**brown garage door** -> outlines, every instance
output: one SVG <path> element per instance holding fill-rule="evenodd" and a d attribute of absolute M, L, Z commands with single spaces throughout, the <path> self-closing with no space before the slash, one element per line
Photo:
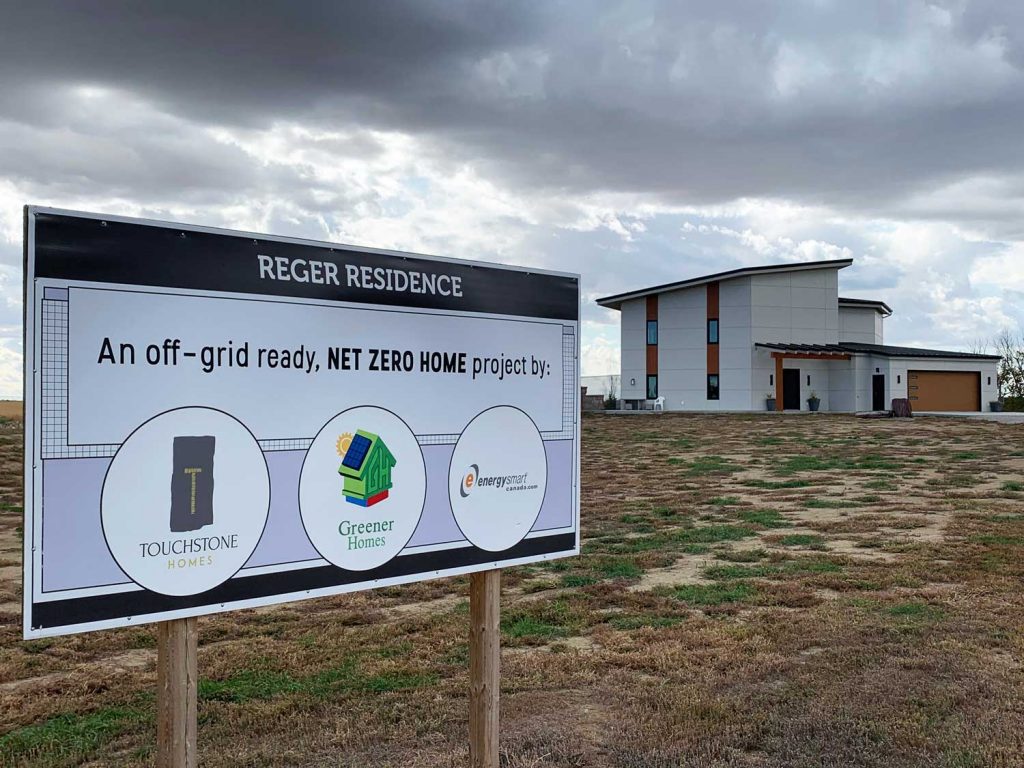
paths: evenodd
<path fill-rule="evenodd" d="M 973 372 L 921 371 L 908 371 L 908 394 L 914 411 L 980 411 L 980 372 Z"/>

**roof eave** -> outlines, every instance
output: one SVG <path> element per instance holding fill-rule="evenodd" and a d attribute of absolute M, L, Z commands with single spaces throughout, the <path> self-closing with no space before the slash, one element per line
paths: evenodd
<path fill-rule="evenodd" d="M 634 291 L 599 298 L 595 301 L 599 306 L 619 310 L 623 302 L 648 296 L 719 281 L 761 274 L 831 268 L 841 269 L 851 265 L 854 259 L 841 259 L 768 265 L 756 267 L 743 267 L 723 272 L 660 285 Z"/>

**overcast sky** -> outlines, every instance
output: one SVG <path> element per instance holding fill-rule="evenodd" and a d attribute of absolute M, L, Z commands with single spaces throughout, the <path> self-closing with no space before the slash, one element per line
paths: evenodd
<path fill-rule="evenodd" d="M 0 396 L 21 396 L 21 205 L 29 203 L 152 217 L 373 246 L 578 271 L 584 276 L 583 374 L 618 372 L 618 313 L 594 306 L 594 297 L 744 265 L 853 256 L 855 265 L 839 273 L 842 295 L 883 299 L 896 310 L 886 327 L 886 342 L 964 348 L 999 330 L 1024 326 L 1024 3 L 803 0 L 715 2 L 393 2 L 32 2 L 5 3 L 0 37 Z"/>

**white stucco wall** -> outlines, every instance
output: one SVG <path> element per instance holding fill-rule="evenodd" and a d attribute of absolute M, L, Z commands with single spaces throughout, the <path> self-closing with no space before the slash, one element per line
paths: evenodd
<path fill-rule="evenodd" d="M 989 403 L 998 398 L 997 374 L 997 362 L 982 360 L 937 360 L 933 358 L 901 358 L 891 358 L 887 379 L 887 408 L 892 398 L 908 398 L 908 383 L 907 374 L 908 370 L 961 371 L 978 371 L 981 375 L 981 407 L 983 411 L 989 410 Z"/>
<path fill-rule="evenodd" d="M 646 300 L 642 298 L 624 302 L 621 307 L 620 334 L 621 373 L 621 399 L 643 399 L 646 394 Z"/>
<path fill-rule="evenodd" d="M 705 410 L 722 407 L 716 403 L 709 406 L 706 396 L 706 285 L 661 294 L 659 298 L 659 351 L 658 355 L 659 395 L 666 397 L 665 406 L 667 410 Z"/>
<path fill-rule="evenodd" d="M 754 275 L 749 278 L 751 285 L 751 328 L 754 342 L 775 342 L 833 344 L 838 342 L 838 268 L 826 268 L 802 271 Z"/>
<path fill-rule="evenodd" d="M 839 341 L 879 344 L 883 344 L 882 321 L 882 314 L 871 307 L 860 307 L 840 306 L 838 310 L 839 330 Z"/>

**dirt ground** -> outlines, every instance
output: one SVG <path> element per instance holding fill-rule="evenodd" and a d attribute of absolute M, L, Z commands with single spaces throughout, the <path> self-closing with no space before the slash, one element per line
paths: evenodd
<path fill-rule="evenodd" d="M 503 601 L 502 749 L 504 766 L 663 768 L 679 766 L 924 766 L 946 768 L 1024 765 L 1024 426 L 953 419 L 871 420 L 825 415 L 595 415 L 583 418 L 582 557 L 505 571 Z M 200 760 L 204 766 L 465 766 L 468 578 L 457 578 L 200 619 Z M 21 437 L 16 424 L 0 427 L 0 765 L 148 765 L 153 759 L 154 630 L 144 627 L 32 642 L 20 641 Z"/>

